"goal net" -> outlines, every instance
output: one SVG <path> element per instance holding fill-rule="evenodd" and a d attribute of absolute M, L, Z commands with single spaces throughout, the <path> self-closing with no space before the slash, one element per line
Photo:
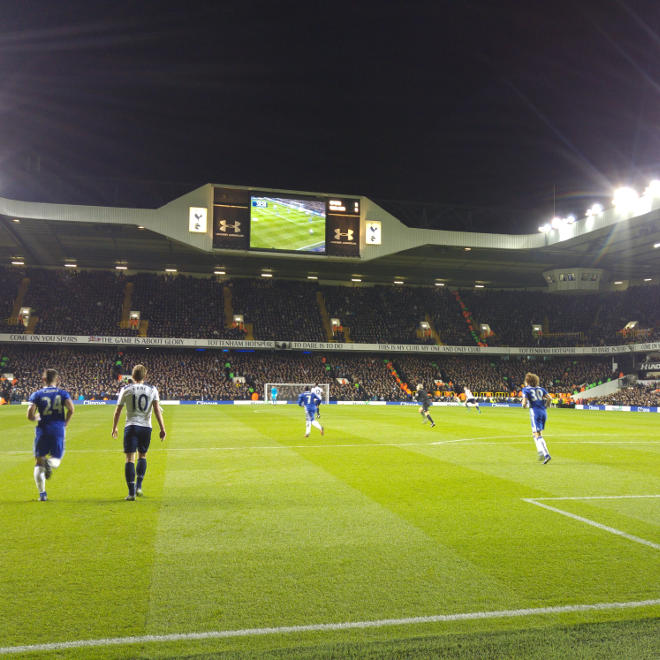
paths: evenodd
<path fill-rule="evenodd" d="M 297 401 L 299 394 L 305 391 L 310 391 L 314 387 L 318 387 L 322 389 L 321 399 L 324 404 L 329 403 L 329 384 L 303 383 L 265 383 L 264 400 L 271 403 L 273 399 L 273 388 L 277 389 L 276 401 L 280 402 L 293 401 Z"/>

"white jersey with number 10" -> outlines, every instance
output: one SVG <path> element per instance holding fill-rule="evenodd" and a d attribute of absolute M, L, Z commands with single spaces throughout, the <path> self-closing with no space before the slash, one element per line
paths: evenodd
<path fill-rule="evenodd" d="M 159 401 L 159 395 L 156 387 L 145 383 L 137 383 L 128 385 L 121 390 L 118 397 L 118 405 L 122 405 L 126 406 L 126 419 L 125 426 L 130 426 L 132 425 L 152 428 L 151 418 L 154 401 Z"/>

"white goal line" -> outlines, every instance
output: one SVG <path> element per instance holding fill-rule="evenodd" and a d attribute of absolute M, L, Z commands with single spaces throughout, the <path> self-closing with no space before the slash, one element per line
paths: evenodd
<path fill-rule="evenodd" d="M 314 632 L 377 628 L 385 627 L 499 618 L 513 618 L 544 615 L 660 606 L 660 599 L 636 601 L 569 605 L 509 610 L 487 611 L 363 621 L 313 624 L 227 630 L 192 633 L 181 633 L 93 639 L 4 647 L 0 647 L 0 655 L 54 651 L 78 648 L 103 647 L 139 644 L 236 638 Z"/>

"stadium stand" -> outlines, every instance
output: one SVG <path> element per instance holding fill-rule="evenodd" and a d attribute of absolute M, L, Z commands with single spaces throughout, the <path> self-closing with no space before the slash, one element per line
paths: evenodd
<path fill-rule="evenodd" d="M 16 327 L 9 323 L 10 318 L 16 298 L 20 281 L 25 277 L 25 273 L 23 269 L 15 269 L 1 268 L 0 273 L 0 332 L 14 332 Z"/>
<path fill-rule="evenodd" d="M 236 279 L 221 283 L 217 279 L 142 273 L 126 277 L 114 272 L 43 269 L 5 269 L 0 269 L 0 282 L 3 292 L 0 315 L 5 332 L 26 332 L 26 327 L 7 325 L 21 280 L 26 274 L 30 281 L 22 301 L 38 319 L 30 330 L 38 334 L 138 335 L 138 328 L 120 328 L 127 282 L 132 284 L 131 309 L 139 310 L 145 322 L 140 329 L 146 336 L 169 337 L 243 339 L 247 337 L 262 340 L 326 341 L 326 337 L 316 295 L 321 291 L 329 317 L 340 319 L 342 328 L 333 339 L 364 343 L 444 344 L 462 346 L 475 344 L 457 301 L 448 289 L 435 287 L 355 287 L 319 285 L 313 282 Z M 482 340 L 491 346 L 547 346 L 612 345 L 651 340 L 660 336 L 660 286 L 633 287 L 625 291 L 584 295 L 562 295 L 525 291 L 461 291 L 461 299 L 476 324 L 487 323 L 494 334 Z M 232 327 L 226 320 L 225 291 L 230 291 L 232 312 L 244 315 L 245 327 Z M 419 332 L 420 322 L 427 321 L 432 329 L 426 334 Z M 532 336 L 532 323 L 543 327 L 539 336 Z M 627 322 L 638 321 L 637 329 L 624 331 Z"/>
<path fill-rule="evenodd" d="M 22 400 L 38 387 L 42 369 L 54 365 L 61 374 L 63 386 L 76 398 L 95 399 L 113 398 L 121 385 L 119 374 L 129 374 L 135 364 L 144 363 L 150 371 L 150 381 L 157 385 L 163 399 L 194 400 L 222 400 L 262 398 L 266 382 L 329 382 L 331 400 L 368 400 L 403 401 L 411 398 L 393 378 L 388 364 L 393 365 L 403 382 L 413 389 L 419 383 L 431 390 L 461 392 L 464 385 L 478 393 L 509 393 L 519 391 L 526 370 L 534 369 L 550 392 L 561 393 L 574 391 L 582 386 L 611 376 L 611 361 L 601 358 L 586 358 L 579 361 L 567 358 L 527 360 L 501 360 L 496 363 L 485 357 L 443 357 L 439 359 L 397 355 L 392 356 L 339 353 L 327 356 L 320 353 L 273 352 L 172 349 L 157 350 L 132 348 L 118 352 L 113 348 L 96 349 L 3 345 L 1 357 L 6 359 L 5 372 L 12 374 L 15 383 L 4 381 L 4 399 Z"/>

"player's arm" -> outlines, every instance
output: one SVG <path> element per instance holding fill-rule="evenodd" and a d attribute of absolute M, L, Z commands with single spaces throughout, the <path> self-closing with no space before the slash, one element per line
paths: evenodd
<path fill-rule="evenodd" d="M 525 408 L 529 407 L 529 401 L 527 397 L 523 394 L 521 404 L 522 402 L 522 407 Z"/>
<path fill-rule="evenodd" d="M 550 405 L 552 401 L 552 397 L 546 391 L 543 397 L 545 406 L 547 409 Z"/>
<path fill-rule="evenodd" d="M 27 419 L 31 421 L 38 421 L 39 417 L 38 416 L 37 407 L 36 403 L 32 402 L 29 406 L 27 412 Z"/>
<path fill-rule="evenodd" d="M 153 402 L 153 410 L 157 420 L 160 428 L 160 432 L 159 436 L 162 441 L 166 436 L 166 432 L 162 412 L 158 399 Z"/>
<path fill-rule="evenodd" d="M 65 418 L 65 426 L 67 426 L 70 420 L 74 413 L 74 405 L 71 399 L 67 398 L 64 402 L 64 405 L 66 409 Z"/>
<path fill-rule="evenodd" d="M 118 429 L 117 429 L 121 412 L 123 408 L 123 403 L 118 403 L 115 409 L 113 417 L 112 437 L 117 439 L 118 433 Z"/>

